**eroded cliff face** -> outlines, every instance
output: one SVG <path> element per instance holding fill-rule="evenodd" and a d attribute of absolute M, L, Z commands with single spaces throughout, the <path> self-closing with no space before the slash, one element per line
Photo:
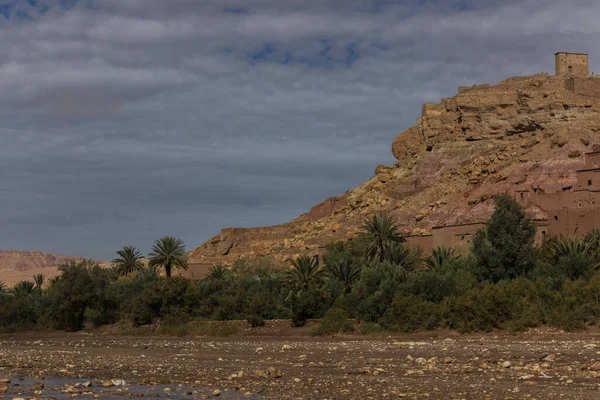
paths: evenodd
<path fill-rule="evenodd" d="M 530 77 L 511 78 L 496 85 L 478 85 L 460 88 L 457 96 L 442 99 L 439 104 L 425 103 L 416 125 L 401 133 L 392 144 L 392 151 L 398 162 L 391 166 L 378 166 L 370 180 L 338 197 L 328 199 L 312 208 L 309 212 L 286 224 L 269 227 L 244 229 L 236 228 L 227 229 L 189 253 L 193 262 L 208 263 L 229 263 L 242 256 L 255 255 L 272 255 L 284 261 L 302 253 L 313 254 L 329 242 L 350 237 L 356 233 L 365 218 L 376 213 L 387 213 L 396 217 L 405 235 L 426 234 L 434 226 L 486 221 L 494 207 L 491 198 L 494 194 L 534 188 L 550 193 L 575 183 L 575 171 L 583 167 L 583 153 L 600 150 L 600 97 L 580 95 L 567 88 L 565 78 L 541 74 Z M 528 210 L 535 218 L 546 219 L 546 211 L 538 207 Z M 590 84 L 596 84 L 596 79 L 590 77 Z"/>

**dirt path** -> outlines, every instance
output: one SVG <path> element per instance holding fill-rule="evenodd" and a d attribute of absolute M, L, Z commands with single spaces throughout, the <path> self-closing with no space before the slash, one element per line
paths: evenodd
<path fill-rule="evenodd" d="M 244 394 L 253 398 L 282 399 L 534 399 L 596 399 L 600 396 L 600 351 L 600 334 L 596 331 L 573 334 L 544 332 L 512 336 L 507 334 L 467 336 L 444 333 L 434 338 L 427 334 L 374 338 L 359 336 L 338 338 L 284 337 L 242 337 L 221 339 L 205 338 L 115 337 L 85 333 L 69 334 L 33 334 L 0 336 L 0 378 L 21 376 L 118 379 L 150 385 L 164 383 L 206 388 L 208 398 L 215 389 L 222 391 L 220 397 Z M 180 398 L 194 398 L 181 392 Z"/>

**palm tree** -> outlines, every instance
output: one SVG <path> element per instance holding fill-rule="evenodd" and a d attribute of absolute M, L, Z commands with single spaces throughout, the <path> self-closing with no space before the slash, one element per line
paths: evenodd
<path fill-rule="evenodd" d="M 316 257 L 312 258 L 306 255 L 302 255 L 291 262 L 293 267 L 287 272 L 286 280 L 290 287 L 290 295 L 297 295 L 308 289 L 310 285 L 317 282 L 321 279 L 323 272 L 319 267 Z"/>
<path fill-rule="evenodd" d="M 412 272 L 420 265 L 421 261 L 420 251 L 407 248 L 402 243 L 396 242 L 390 242 L 383 247 L 383 251 L 380 257 L 380 261 L 384 261 L 403 268 L 407 272 Z"/>
<path fill-rule="evenodd" d="M 327 275 L 331 278 L 339 281 L 344 284 L 345 293 L 350 293 L 354 284 L 359 280 L 361 271 L 361 265 L 354 262 L 348 258 L 340 258 L 334 260 L 326 265 L 325 268 Z"/>
<path fill-rule="evenodd" d="M 112 260 L 113 270 L 120 276 L 126 276 L 134 272 L 138 272 L 144 267 L 144 263 L 142 261 L 143 257 L 141 253 L 136 247 L 130 246 L 126 246 L 122 249 L 117 251 L 118 257 Z"/>
<path fill-rule="evenodd" d="M 30 281 L 26 280 L 24 280 L 17 283 L 12 287 L 10 291 L 12 292 L 15 297 L 19 298 L 24 297 L 32 293 L 34 289 L 34 283 Z"/>
<path fill-rule="evenodd" d="M 360 227 L 363 231 L 359 233 L 359 239 L 362 245 L 362 254 L 369 262 L 376 259 L 383 260 L 384 256 L 385 247 L 393 243 L 404 243 L 405 239 L 397 232 L 397 228 L 395 220 L 390 217 L 380 215 L 376 215 L 369 219 Z"/>
<path fill-rule="evenodd" d="M 50 286 L 54 285 L 59 281 L 60 277 L 60 275 L 57 275 L 53 276 L 48 279 Z"/>
<path fill-rule="evenodd" d="M 6 283 L 1 281 L 0 282 L 0 293 L 5 292 L 7 288 Z"/>
<path fill-rule="evenodd" d="M 142 279 L 144 281 L 151 281 L 159 278 L 160 276 L 160 272 L 159 267 L 155 266 L 153 266 L 147 265 L 149 266 L 142 267 L 138 272 L 138 277 Z"/>
<path fill-rule="evenodd" d="M 149 255 L 149 266 L 163 267 L 167 277 L 170 277 L 173 269 L 177 269 L 188 270 L 188 262 L 184 244 L 181 240 L 171 236 L 166 236 L 155 241 L 152 247 L 152 251 Z"/>
<path fill-rule="evenodd" d="M 565 275 L 571 279 L 576 279 L 600 268 L 600 261 L 598 252 L 594 247 L 593 243 L 587 242 L 582 238 L 574 237 L 576 238 L 562 238 L 554 243 L 547 255 L 547 260 L 553 265 L 562 270 Z"/>
<path fill-rule="evenodd" d="M 423 260 L 428 269 L 440 271 L 445 270 L 461 257 L 456 253 L 456 249 L 442 246 L 439 246 L 432 249 L 430 254 Z"/>
<path fill-rule="evenodd" d="M 587 243 L 591 246 L 593 251 L 600 251 L 600 229 L 596 228 L 591 231 L 587 234 L 585 235 L 584 240 Z"/>
<path fill-rule="evenodd" d="M 211 279 L 217 280 L 221 279 L 227 275 L 229 271 L 226 267 L 221 264 L 217 264 L 213 266 L 212 266 L 209 272 L 208 277 Z"/>
<path fill-rule="evenodd" d="M 44 281 L 44 276 L 41 272 L 40 274 L 35 274 L 33 277 L 35 284 L 35 289 L 41 291 Z"/>

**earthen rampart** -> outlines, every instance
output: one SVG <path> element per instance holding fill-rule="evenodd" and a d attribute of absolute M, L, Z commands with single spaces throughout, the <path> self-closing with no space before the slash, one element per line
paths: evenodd
<path fill-rule="evenodd" d="M 585 78 L 573 77 L 565 81 L 565 88 L 579 95 L 584 96 L 591 97 L 600 98 L 600 78 L 591 77 Z"/>

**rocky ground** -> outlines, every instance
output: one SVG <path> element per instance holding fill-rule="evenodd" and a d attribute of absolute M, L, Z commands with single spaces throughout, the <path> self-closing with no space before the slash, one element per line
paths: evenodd
<path fill-rule="evenodd" d="M 600 331 L 570 334 L 548 331 L 537 331 L 520 335 L 494 334 L 461 336 L 448 332 L 386 337 L 353 336 L 330 338 L 314 338 L 307 336 L 244 336 L 233 338 L 183 338 L 106 336 L 93 333 L 0 335 L 0 383 L 0 398 L 33 398 L 37 389 L 37 398 L 59 397 L 47 391 L 60 383 L 64 396 L 85 395 L 107 398 L 109 393 L 132 397 L 211 398 L 331 399 L 597 399 L 600 395 Z M 119 380 L 125 380 L 127 384 L 114 389 Z M 90 379 L 90 387 L 83 385 Z M 134 383 L 143 385 L 129 388 Z"/>

